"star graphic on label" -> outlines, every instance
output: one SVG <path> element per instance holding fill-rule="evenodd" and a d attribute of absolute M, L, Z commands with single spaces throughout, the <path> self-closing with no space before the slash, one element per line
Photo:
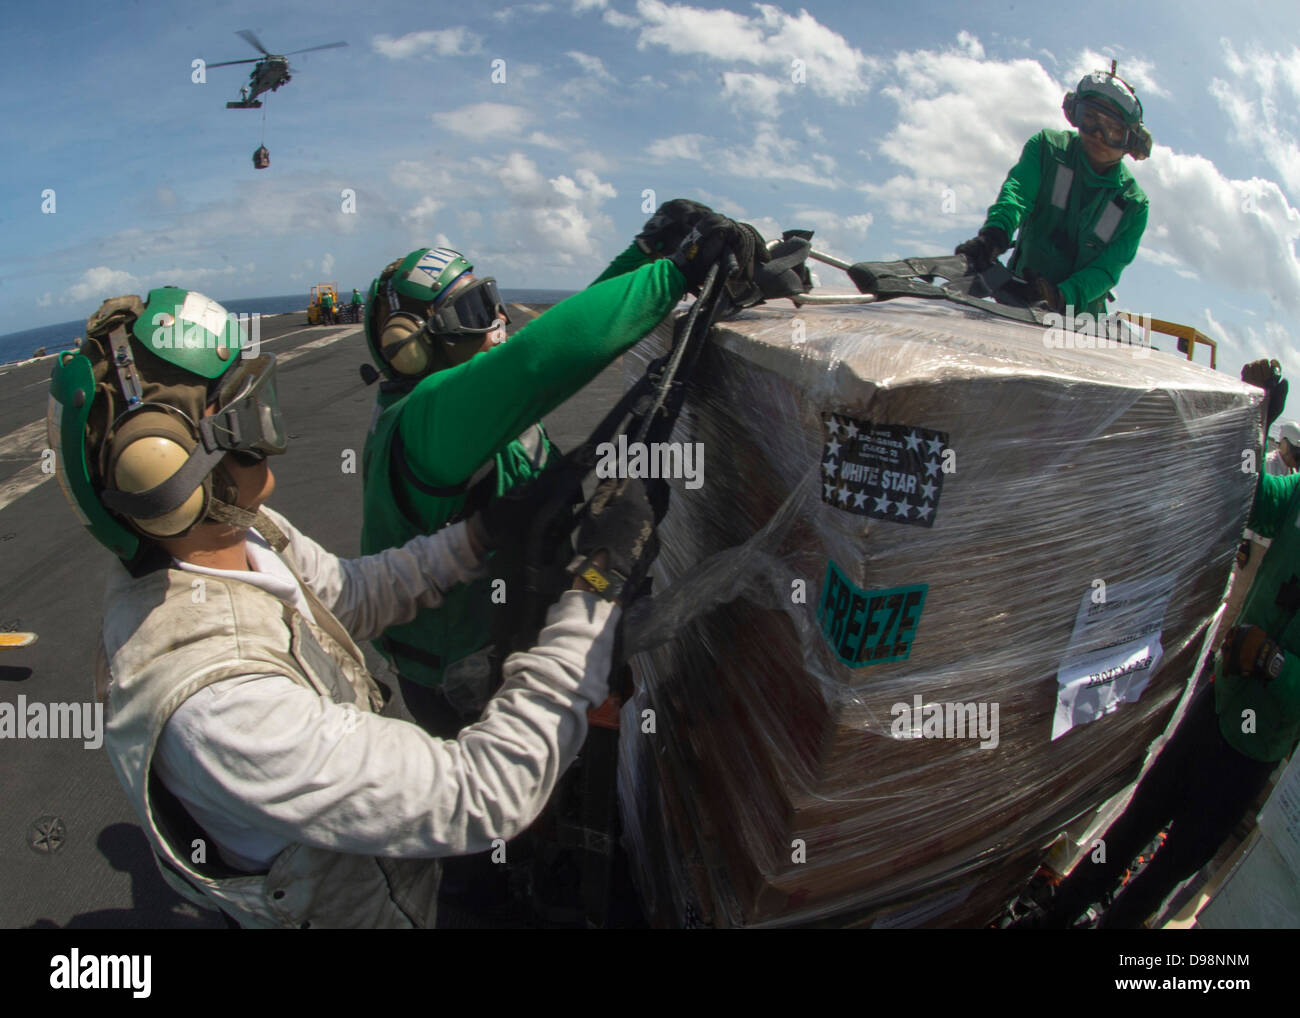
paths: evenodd
<path fill-rule="evenodd" d="M 928 500 L 934 498 L 937 487 L 933 484 L 927 483 L 922 486 L 923 498 Z"/>
<path fill-rule="evenodd" d="M 930 515 L 933 511 L 934 507 L 926 505 L 916 507 L 921 519 L 928 519 Z"/>
<path fill-rule="evenodd" d="M 894 512 L 906 518 L 909 514 L 908 510 L 911 508 L 910 503 L 906 502 L 906 499 L 894 504 Z"/>
<path fill-rule="evenodd" d="M 851 421 L 845 425 L 845 432 L 847 437 L 851 440 L 856 438 L 858 434 L 858 430 L 855 424 Z"/>
<path fill-rule="evenodd" d="M 925 464 L 927 477 L 936 476 L 940 466 L 937 461 L 931 460 Z"/>
<path fill-rule="evenodd" d="M 827 445 L 827 455 L 832 456 L 832 457 L 838 455 L 840 444 L 837 439 L 833 438 Z"/>
<path fill-rule="evenodd" d="M 851 493 L 846 486 L 840 488 L 839 491 L 840 500 L 842 503 L 846 503 Z"/>
<path fill-rule="evenodd" d="M 855 503 L 855 507 L 864 507 L 867 497 L 868 497 L 865 492 L 858 492 L 854 494 Z"/>
<path fill-rule="evenodd" d="M 827 483 L 824 486 L 824 498 L 829 501 L 833 498 L 835 490 L 834 485 Z"/>
<path fill-rule="evenodd" d="M 878 512 L 887 513 L 889 512 L 890 501 L 887 496 L 875 497 L 876 506 L 874 511 Z"/>
<path fill-rule="evenodd" d="M 826 425 L 829 433 L 833 435 L 838 435 L 839 431 L 838 430 L 840 426 L 839 421 L 833 417 L 832 417 L 827 420 Z"/>
<path fill-rule="evenodd" d="M 836 471 L 836 464 L 834 460 L 828 460 L 824 465 L 824 472 L 829 476 L 834 476 Z"/>
<path fill-rule="evenodd" d="M 942 441 L 936 438 L 937 439 L 927 440 L 926 444 L 930 447 L 930 454 L 937 456 L 943 451 L 944 445 Z"/>
<path fill-rule="evenodd" d="M 920 435 L 914 430 L 906 437 L 907 446 L 909 451 L 919 451 L 922 440 Z"/>

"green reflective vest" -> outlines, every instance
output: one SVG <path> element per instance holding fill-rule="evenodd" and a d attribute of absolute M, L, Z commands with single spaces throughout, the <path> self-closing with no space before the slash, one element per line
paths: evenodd
<path fill-rule="evenodd" d="M 465 507 L 468 489 L 479 483 L 490 485 L 494 497 L 536 476 L 556 453 L 536 423 L 597 376 L 609 363 L 653 329 L 676 306 L 684 291 L 684 278 L 669 260 L 650 262 L 633 244 L 586 290 L 545 311 L 502 344 L 477 355 L 464 364 L 428 375 L 406 394 L 380 393 L 363 453 L 363 555 L 400 545 L 419 533 L 431 533 L 452 522 Z M 494 613 L 512 592 L 492 582 L 513 574 L 512 563 L 495 562 L 487 577 L 449 591 L 441 608 L 421 611 L 411 623 L 389 628 L 376 646 L 406 679 L 428 687 L 440 686 L 446 666 L 490 644 Z M 394 462 L 394 438 L 399 438 L 409 474 Z"/>
<path fill-rule="evenodd" d="M 1224 671 L 1221 654 L 1215 660 L 1215 696 L 1220 728 L 1225 740 L 1243 755 L 1264 762 L 1279 760 L 1291 751 L 1300 735 L 1300 613 L 1278 603 L 1279 592 L 1290 581 L 1300 586 L 1300 474 L 1281 476 L 1262 474 L 1248 526 L 1261 536 L 1272 539 L 1235 624 L 1261 626 L 1285 651 L 1285 663 L 1280 677 L 1269 682 Z"/>
<path fill-rule="evenodd" d="M 1028 140 L 1016 165 L 1011 169 L 994 204 L 989 208 L 985 226 L 997 226 L 1011 238 L 1019 228 L 1011 269 L 1020 275 L 1032 270 L 1057 285 L 1066 304 L 1073 306 L 1075 313 L 1105 314 L 1105 296 L 1118 283 L 1121 273 L 1135 257 L 1147 223 L 1149 201 L 1128 168 L 1121 162 L 1101 175 L 1092 169 L 1076 131 L 1043 130 Z"/>

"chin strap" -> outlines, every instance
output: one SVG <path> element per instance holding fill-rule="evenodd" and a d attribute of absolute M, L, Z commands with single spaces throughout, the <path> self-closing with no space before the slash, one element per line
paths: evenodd
<path fill-rule="evenodd" d="M 214 498 L 210 502 L 206 519 L 243 529 L 255 528 L 276 552 L 282 551 L 288 545 L 288 539 L 281 529 L 262 511 L 250 511 Z"/>

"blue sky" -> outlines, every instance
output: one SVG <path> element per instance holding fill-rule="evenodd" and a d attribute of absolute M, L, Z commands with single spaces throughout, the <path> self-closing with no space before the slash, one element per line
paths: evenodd
<path fill-rule="evenodd" d="M 627 243 L 644 220 L 643 197 L 695 196 L 776 236 L 781 228 L 812 227 L 818 247 L 857 260 L 946 252 L 976 231 L 1025 138 L 1043 126 L 1066 127 L 1059 102 L 1064 90 L 1112 55 L 1139 92 L 1156 145 L 1152 159 L 1131 166 L 1152 200 L 1144 248 L 1118 287 L 1119 306 L 1196 325 L 1220 340 L 1222 369 L 1268 353 L 1294 365 L 1300 297 L 1300 118 L 1300 19 L 1293 2 L 1234 7 L 1228 20 L 1221 4 L 1095 3 L 1069 8 L 971 4 L 682 4 L 658 0 L 570 0 L 491 6 L 430 2 L 373 4 L 370 11 L 310 3 L 255 4 L 238 1 L 170 11 L 160 3 L 25 5 L 7 12 L 8 55 L 0 75 L 6 185 L 0 200 L 0 333 L 86 316 L 103 297 L 171 282 L 223 298 L 303 291 L 320 279 L 363 288 L 385 263 L 417 246 L 451 243 L 507 287 L 582 287 Z M 278 52 L 344 39 L 350 47 L 293 57 L 294 81 L 266 99 L 265 133 L 272 167 L 255 172 L 250 158 L 263 130 L 262 111 L 226 111 L 249 66 L 209 69 L 206 84 L 191 82 L 193 59 L 215 62 L 256 55 L 234 32 L 245 27 Z M 55 192 L 55 214 L 40 211 L 45 190 Z M 355 213 L 342 212 L 344 189 L 355 193 Z M 845 282 L 828 268 L 823 283 Z"/>

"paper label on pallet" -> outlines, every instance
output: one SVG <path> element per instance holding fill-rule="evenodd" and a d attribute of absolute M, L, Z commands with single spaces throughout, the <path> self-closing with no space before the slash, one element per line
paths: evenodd
<path fill-rule="evenodd" d="M 1137 702 L 1163 655 L 1161 636 L 1165 612 L 1173 592 L 1174 576 L 1167 575 L 1148 580 L 1096 585 L 1083 594 L 1071 638 L 1058 671 L 1058 696 L 1051 737 L 1053 741 L 1080 724 L 1086 724 L 1115 711 L 1124 702 Z"/>
<path fill-rule="evenodd" d="M 902 523 L 932 527 L 943 485 L 945 454 L 948 449 L 947 433 L 905 425 L 877 424 L 838 414 L 823 414 L 826 436 L 822 459 L 822 498 L 826 504 L 855 514 Z"/>

